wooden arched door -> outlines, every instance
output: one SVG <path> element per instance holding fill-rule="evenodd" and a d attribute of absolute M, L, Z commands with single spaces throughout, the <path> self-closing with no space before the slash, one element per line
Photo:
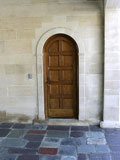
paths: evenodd
<path fill-rule="evenodd" d="M 44 46 L 44 79 L 45 109 L 45 113 L 46 117 L 50 117 L 71 118 L 77 117 L 78 100 L 77 97 L 78 97 L 77 92 L 78 88 L 77 79 L 78 56 L 77 58 L 78 52 L 77 46 L 74 40 L 68 36 L 63 34 L 58 34 L 53 36 L 47 40 Z"/>

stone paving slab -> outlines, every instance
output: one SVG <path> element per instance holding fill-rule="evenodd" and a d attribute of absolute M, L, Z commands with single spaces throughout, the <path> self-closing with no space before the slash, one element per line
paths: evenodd
<path fill-rule="evenodd" d="M 106 140 L 109 145 L 111 146 L 111 145 L 115 146 L 116 145 L 120 145 L 120 134 L 119 136 L 113 135 L 108 135 L 107 137 L 106 135 Z"/>
<path fill-rule="evenodd" d="M 58 152 L 58 148 L 54 148 L 50 147 L 52 148 L 40 147 L 40 150 L 39 148 L 38 153 L 43 154 L 56 155 Z"/>
<path fill-rule="evenodd" d="M 0 155 L 7 155 L 8 153 L 8 148 L 2 147 L 1 145 L 0 150 Z"/>
<path fill-rule="evenodd" d="M 11 130 L 9 129 L 0 129 L 0 137 L 6 137 L 9 133 Z"/>
<path fill-rule="evenodd" d="M 100 153 L 102 154 L 98 153 L 94 153 L 96 154 L 92 154 L 88 155 L 89 159 L 92 160 L 113 160 L 110 158 L 112 158 L 110 154 L 106 153 Z"/>
<path fill-rule="evenodd" d="M 75 158 L 77 154 L 76 149 L 74 146 L 67 146 L 61 145 L 59 149 L 59 154 L 62 155 L 71 156 L 75 156 Z"/>
<path fill-rule="evenodd" d="M 71 145 L 69 146 L 73 145 L 76 145 L 76 143 L 73 138 L 64 138 L 63 140 L 62 138 L 61 145 Z M 81 142 L 80 143 L 81 145 Z"/>
<path fill-rule="evenodd" d="M 87 138 L 87 144 L 91 144 L 100 145 L 105 145 L 107 143 L 105 138 L 100 139 L 98 138 Z"/>
<path fill-rule="evenodd" d="M 26 154 L 33 155 L 37 153 L 37 150 L 33 149 L 19 148 L 9 148 L 8 151 L 9 154 L 23 154 L 28 155 Z"/>
<path fill-rule="evenodd" d="M 109 153 L 110 151 L 109 147 L 106 145 L 97 145 L 96 148 L 96 152 L 101 153 Z"/>
<path fill-rule="evenodd" d="M 105 138 L 105 137 L 104 133 L 100 132 L 86 132 L 85 136 L 88 138 L 98 138 L 96 139 L 101 138 L 99 139 L 104 138 Z"/>
<path fill-rule="evenodd" d="M 12 128 L 17 129 L 23 129 L 27 126 L 25 124 L 17 123 L 15 124 L 14 124 Z"/>
<path fill-rule="evenodd" d="M 3 139 L 0 143 L 0 146 L 5 147 L 24 147 L 27 143 L 27 141 L 23 139 L 9 138 L 5 138 L 7 139 Z"/>
<path fill-rule="evenodd" d="M 116 145 L 118 146 L 110 146 L 110 150 L 113 152 L 118 153 L 120 153 L 120 145 Z"/>
<path fill-rule="evenodd" d="M 56 143 L 60 143 L 61 139 L 60 138 L 56 138 L 46 137 L 45 139 L 44 137 L 44 142 L 51 142 Z"/>
<path fill-rule="evenodd" d="M 38 149 L 40 146 L 41 142 L 37 142 L 31 141 L 27 143 L 25 147 L 28 148 L 34 149 Z"/>
<path fill-rule="evenodd" d="M 49 126 L 41 124 L 37 124 L 33 125 L 34 124 L 6 123 L 0 123 L 0 160 L 120 160 L 120 129 L 102 129 L 97 126 Z"/>
<path fill-rule="evenodd" d="M 87 155 L 85 154 L 78 154 L 77 159 L 78 160 L 87 160 Z"/>
<path fill-rule="evenodd" d="M 68 131 L 70 130 L 70 127 L 68 126 L 51 126 L 53 125 L 49 126 L 48 125 L 47 130 L 55 130 Z"/>
<path fill-rule="evenodd" d="M 81 145 L 77 147 L 78 154 L 79 153 L 95 153 L 96 152 L 95 147 L 94 145 Z"/>
<path fill-rule="evenodd" d="M 9 133 L 7 137 L 10 138 L 19 138 L 24 136 L 27 131 L 28 130 L 22 129 L 15 129 L 13 130 Z"/>
<path fill-rule="evenodd" d="M 71 129 L 71 131 L 89 131 L 89 127 L 87 126 L 72 126 Z"/>
<path fill-rule="evenodd" d="M 104 130 L 98 126 L 94 125 L 92 125 L 88 128 L 90 128 L 90 131 L 99 132 L 99 131 L 102 132 Z"/>
<path fill-rule="evenodd" d="M 50 148 L 59 148 L 60 144 L 59 143 L 51 142 L 45 142 L 45 141 L 41 143 L 41 147 Z"/>
<path fill-rule="evenodd" d="M 24 140 L 25 139 L 29 141 L 37 141 L 41 142 L 42 141 L 44 136 L 42 135 L 37 135 L 27 134 L 24 136 Z"/>
<path fill-rule="evenodd" d="M 39 158 L 39 160 L 61 160 L 61 156 L 59 154 L 58 156 L 54 155 L 40 155 Z"/>
<path fill-rule="evenodd" d="M 19 160 L 39 160 L 39 155 L 21 155 L 16 159 Z"/>
<path fill-rule="evenodd" d="M 63 131 L 56 131 L 50 130 L 48 131 L 47 132 L 47 137 L 52 137 L 65 138 L 69 137 L 69 132 Z"/>
<path fill-rule="evenodd" d="M 62 159 L 60 160 L 76 160 L 76 157 L 70 156 L 62 156 Z"/>
<path fill-rule="evenodd" d="M 112 160 L 120 160 L 120 153 L 112 153 Z"/>
<path fill-rule="evenodd" d="M 39 130 L 41 126 L 43 129 L 43 125 L 34 124 L 36 125 L 32 124 L 27 124 L 26 123 L 25 128 L 30 130 L 31 129 L 38 129 Z M 46 127 L 45 130 L 47 127 L 46 125 Z"/>
<path fill-rule="evenodd" d="M 13 123 L 1 123 L 0 126 L 0 128 L 11 128 L 13 125 Z"/>
<path fill-rule="evenodd" d="M 84 133 L 82 132 L 71 132 L 70 136 L 73 137 L 79 137 L 77 138 L 82 137 L 84 136 Z"/>
<path fill-rule="evenodd" d="M 16 160 L 18 156 L 18 155 L 13 154 L 9 155 L 11 154 L 4 155 L 6 154 L 1 154 L 0 156 L 0 160 Z M 23 159 L 22 158 L 22 160 L 23 160 Z"/>
<path fill-rule="evenodd" d="M 79 145 L 86 144 L 86 142 L 84 138 L 77 138 L 71 137 L 69 138 L 65 138 L 61 140 L 61 145 L 75 145 L 75 146 Z"/>
<path fill-rule="evenodd" d="M 26 133 L 29 134 L 41 134 L 43 135 L 47 132 L 45 130 L 30 130 Z"/>

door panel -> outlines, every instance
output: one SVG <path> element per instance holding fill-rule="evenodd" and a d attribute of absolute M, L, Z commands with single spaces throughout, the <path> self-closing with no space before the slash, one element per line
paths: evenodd
<path fill-rule="evenodd" d="M 63 71 L 62 72 L 62 80 L 65 81 L 73 81 L 73 71 L 71 70 L 65 70 Z"/>
<path fill-rule="evenodd" d="M 58 81 L 59 79 L 59 71 L 57 70 L 50 70 L 49 73 L 48 77 L 49 75 L 49 80 L 52 81 Z"/>
<path fill-rule="evenodd" d="M 59 50 L 59 40 L 56 40 L 58 41 L 54 41 L 51 45 L 50 43 L 49 52 L 58 52 Z"/>
<path fill-rule="evenodd" d="M 73 99 L 65 99 L 64 97 L 63 102 L 63 108 L 68 109 L 72 109 L 73 103 Z"/>
<path fill-rule="evenodd" d="M 73 87 L 73 85 L 62 85 L 62 94 L 65 95 L 71 95 Z"/>
<path fill-rule="evenodd" d="M 59 104 L 60 106 L 59 99 L 60 98 L 53 99 L 51 97 L 50 102 L 50 109 L 59 109 Z"/>
<path fill-rule="evenodd" d="M 53 55 L 49 56 L 49 66 L 52 67 L 50 66 L 57 67 L 59 64 L 59 56 L 58 56 Z"/>
<path fill-rule="evenodd" d="M 52 37 L 48 39 L 44 47 L 44 76 L 45 96 L 45 103 L 46 117 L 76 117 L 77 113 L 77 62 L 77 48 L 76 44 L 73 39 L 65 35 L 61 34 Z"/>
<path fill-rule="evenodd" d="M 53 94 L 58 95 L 59 93 L 59 85 L 50 85 L 50 95 L 55 95 Z"/>
<path fill-rule="evenodd" d="M 68 55 L 69 56 L 66 55 L 61 58 L 63 58 L 62 63 L 63 66 L 67 66 L 72 67 L 73 63 L 73 57 Z"/>

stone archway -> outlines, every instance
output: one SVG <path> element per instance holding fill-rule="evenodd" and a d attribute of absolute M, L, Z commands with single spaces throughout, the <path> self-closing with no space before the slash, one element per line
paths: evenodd
<path fill-rule="evenodd" d="M 81 66 L 81 68 L 85 66 L 84 53 L 85 53 L 84 48 L 84 43 L 82 37 L 81 37 L 79 32 L 75 32 L 74 30 L 68 28 L 64 28 L 60 27 L 61 28 L 53 28 L 43 33 L 41 32 L 39 36 L 40 37 L 37 42 L 36 53 L 36 67 L 37 89 L 37 104 L 39 115 L 39 119 L 40 119 L 44 120 L 45 118 L 44 101 L 44 84 L 43 63 L 43 49 L 44 45 L 48 38 L 56 34 L 65 34 L 69 36 L 74 39 L 78 46 L 78 57 L 80 62 L 81 60 L 81 58 L 84 63 L 79 64 L 79 69 Z M 79 73 L 79 84 L 82 84 L 80 85 L 79 86 L 79 93 L 81 90 L 81 86 L 82 88 L 82 97 L 80 93 L 79 94 L 79 107 L 78 105 L 79 111 L 78 115 L 79 113 L 78 119 L 81 120 L 85 120 L 85 100 L 84 96 L 85 92 L 85 73 Z"/>

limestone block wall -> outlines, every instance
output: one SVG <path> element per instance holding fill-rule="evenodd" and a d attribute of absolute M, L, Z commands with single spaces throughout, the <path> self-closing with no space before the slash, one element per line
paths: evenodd
<path fill-rule="evenodd" d="M 30 121 L 38 115 L 42 108 L 40 107 L 44 102 L 43 96 L 40 96 L 43 85 L 43 81 L 42 77 L 43 73 L 42 60 L 42 53 L 38 53 L 37 60 L 36 60 L 36 56 L 37 44 L 41 36 L 50 30 L 54 28 L 61 28 L 71 30 L 71 38 L 75 32 L 80 34 L 77 34 L 77 43 L 79 47 L 79 107 L 79 119 L 86 121 L 98 122 L 102 119 L 103 101 L 103 73 L 104 61 L 103 20 L 103 7 L 102 0 L 93 1 L 87 0 L 19 0 L 0 0 L 0 120 L 26 121 Z M 32 79 L 28 79 L 28 74 L 32 74 Z M 39 79 L 38 83 L 41 83 L 38 88 L 37 82 L 37 78 Z M 37 66 L 37 72 L 36 69 L 36 62 L 38 63 Z M 37 96 L 37 90 L 40 93 Z M 40 119 L 44 119 L 44 117 L 39 117 Z"/>
<path fill-rule="evenodd" d="M 120 10 L 112 9 L 106 9 L 105 12 L 105 72 L 104 83 L 105 81 L 104 90 L 104 120 L 101 124 L 102 127 L 120 127 L 120 57 L 119 59 L 120 55 Z"/>

